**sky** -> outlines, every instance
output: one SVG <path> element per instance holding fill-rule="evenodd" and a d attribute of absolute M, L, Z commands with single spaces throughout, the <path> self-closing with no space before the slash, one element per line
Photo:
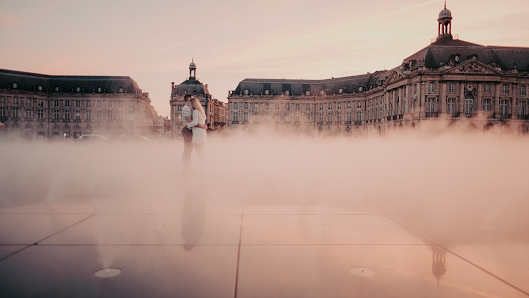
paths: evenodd
<path fill-rule="evenodd" d="M 444 5 L 444 0 L 382 0 L 360 1 L 330 0 L 269 0 L 265 1 L 241 0 L 150 1 L 122 0 L 0 0 L 0 68 L 56 75 L 106 75 L 129 76 L 137 82 L 144 92 L 148 92 L 153 105 L 160 115 L 166 116 L 170 113 L 169 101 L 171 82 L 178 84 L 186 80 L 192 57 L 197 65 L 197 78 L 208 86 L 213 96 L 222 101 L 227 101 L 228 90 L 233 90 L 242 79 L 249 78 L 321 79 L 362 74 L 395 67 L 401 64 L 402 60 L 428 45 L 437 33 L 437 18 Z M 453 33 L 463 40 L 484 45 L 495 45 L 529 47 L 529 3 L 525 0 L 448 0 L 447 6 L 452 12 Z"/>

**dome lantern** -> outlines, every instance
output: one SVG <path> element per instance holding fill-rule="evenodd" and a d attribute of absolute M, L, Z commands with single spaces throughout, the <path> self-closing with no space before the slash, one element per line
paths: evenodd
<path fill-rule="evenodd" d="M 190 73 L 189 78 L 191 80 L 196 80 L 196 63 L 195 65 L 194 60 L 192 57 L 192 62 L 190 63 L 189 68 Z"/>
<path fill-rule="evenodd" d="M 451 27 L 451 22 L 452 18 L 451 11 L 446 8 L 446 0 L 445 1 L 444 9 L 439 13 L 438 22 L 438 40 L 441 39 L 453 39 L 451 31 L 452 25 Z"/>

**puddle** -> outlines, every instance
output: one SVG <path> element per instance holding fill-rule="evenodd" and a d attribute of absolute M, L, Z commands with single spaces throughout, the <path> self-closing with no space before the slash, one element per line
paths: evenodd
<path fill-rule="evenodd" d="M 369 277 L 374 275 L 377 273 L 373 270 L 368 268 L 360 267 L 355 267 L 350 270 L 351 273 L 356 275 Z"/>
<path fill-rule="evenodd" d="M 94 274 L 96 277 L 103 278 L 108 278 L 116 276 L 120 274 L 121 274 L 121 270 L 117 268 L 107 268 L 96 271 Z"/>

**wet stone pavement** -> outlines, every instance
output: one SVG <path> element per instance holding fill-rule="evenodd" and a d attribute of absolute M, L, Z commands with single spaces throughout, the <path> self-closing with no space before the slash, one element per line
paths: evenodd
<path fill-rule="evenodd" d="M 306 297 L 529 297 L 529 234 L 524 213 L 484 220 L 479 213 L 432 212 L 432 207 L 407 206 L 396 208 L 352 208 L 302 203 L 278 204 L 197 194 L 183 194 L 157 186 L 112 198 L 91 198 L 85 202 L 77 200 L 4 207 L 0 209 L 0 297 Z"/>

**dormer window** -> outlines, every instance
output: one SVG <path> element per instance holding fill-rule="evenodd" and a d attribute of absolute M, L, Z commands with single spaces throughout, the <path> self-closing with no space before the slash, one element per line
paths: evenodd
<path fill-rule="evenodd" d="M 454 60 L 457 64 L 460 60 L 460 57 L 461 56 L 457 55 L 454 57 Z"/>
<path fill-rule="evenodd" d="M 118 90 L 119 93 L 123 93 L 123 87 L 119 87 Z"/>
<path fill-rule="evenodd" d="M 16 83 L 12 83 L 12 87 L 13 89 L 17 89 L 18 88 L 18 84 Z"/>
<path fill-rule="evenodd" d="M 81 90 L 82 89 L 78 86 L 77 88 L 76 86 L 76 92 L 80 92 Z"/>
<path fill-rule="evenodd" d="M 363 91 L 363 87 L 358 87 L 358 91 L 361 92 Z"/>
<path fill-rule="evenodd" d="M 310 96 L 310 92 L 308 89 L 306 92 L 305 90 L 305 95 L 308 96 Z"/>
<path fill-rule="evenodd" d="M 266 95 L 269 95 L 270 93 L 270 91 L 268 89 L 264 91 L 265 96 Z"/>
<path fill-rule="evenodd" d="M 38 85 L 37 88 L 38 91 L 42 91 L 43 89 L 42 85 Z"/>
<path fill-rule="evenodd" d="M 55 88 L 55 92 L 59 92 L 59 88 L 57 85 Z"/>
<path fill-rule="evenodd" d="M 244 90 L 244 95 L 248 95 L 249 94 L 249 90 L 247 89 Z"/>
<path fill-rule="evenodd" d="M 321 93 L 321 95 L 325 95 L 325 90 L 323 90 L 319 93 Z"/>
<path fill-rule="evenodd" d="M 102 92 L 102 88 L 100 87 L 98 87 L 97 90 L 98 93 L 101 93 Z"/>
<path fill-rule="evenodd" d="M 289 90 L 286 90 L 285 92 L 285 96 L 289 96 L 290 94 Z"/>
<path fill-rule="evenodd" d="M 343 93 L 343 89 L 341 87 L 338 91 L 339 94 L 342 94 Z"/>

